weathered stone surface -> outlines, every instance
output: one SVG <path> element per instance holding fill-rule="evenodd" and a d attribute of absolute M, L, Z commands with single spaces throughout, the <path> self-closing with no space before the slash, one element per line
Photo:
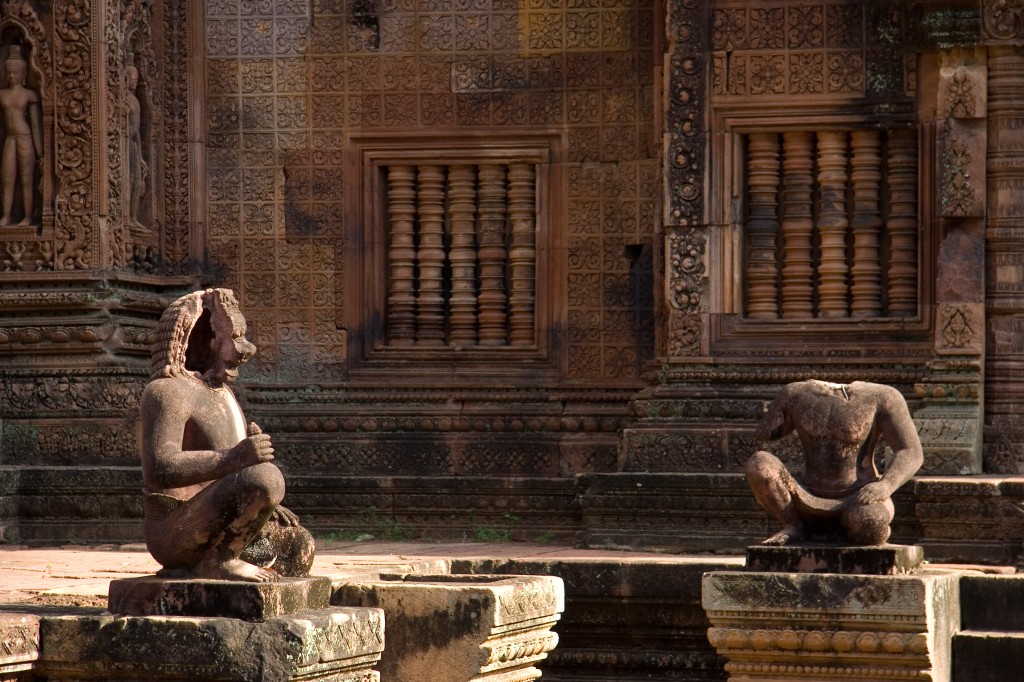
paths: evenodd
<path fill-rule="evenodd" d="M 960 585 L 962 608 L 962 625 L 965 630 L 998 631 L 1017 631 L 1024 632 L 1024 620 L 1020 617 L 1024 610 L 1024 575 L 966 575 L 961 578 Z"/>
<path fill-rule="evenodd" d="M 1024 659 L 1024 632 L 965 632 L 957 635 L 953 642 L 953 665 L 952 682 L 1004 682 L 1021 679 L 1021 663 Z"/>
<path fill-rule="evenodd" d="M 243 681 L 262 680 L 266 682 L 305 679 L 321 679 L 336 682 L 376 682 L 379 678 L 373 668 L 384 646 L 384 613 L 375 608 L 331 608 L 306 611 L 257 623 L 230 618 L 199 618 L 175 616 L 117 617 L 106 615 L 87 617 L 68 616 L 44 619 L 41 628 L 41 652 L 39 669 L 44 678 L 108 680 L 186 680 L 207 679 Z"/>
<path fill-rule="evenodd" d="M 748 570 L 759 572 L 836 573 L 848 574 L 895 575 L 911 572 L 921 566 L 924 559 L 923 549 L 919 546 L 897 545 L 868 546 L 794 545 L 784 547 L 757 545 L 746 548 L 746 566 Z"/>
<path fill-rule="evenodd" d="M 826 679 L 871 680 L 922 676 L 935 681 L 948 681 L 951 669 L 951 639 L 960 628 L 959 576 L 955 572 L 925 571 L 905 576 L 862 576 L 802 573 L 708 573 L 703 580 L 702 602 L 711 623 L 707 636 L 719 653 L 728 659 L 726 669 L 735 680 Z M 780 679 L 779 670 L 786 670 L 786 677 Z"/>
<path fill-rule="evenodd" d="M 564 589 L 561 579 L 547 576 L 461 575 L 436 575 L 432 576 L 396 575 L 393 580 L 353 583 L 342 586 L 334 595 L 332 602 L 355 606 L 371 606 L 383 609 L 387 619 L 387 646 L 381 659 L 380 670 L 384 679 L 399 682 L 420 682 L 424 680 L 522 682 L 539 678 L 542 673 L 535 667 L 556 645 L 559 637 L 550 630 L 564 609 Z"/>
<path fill-rule="evenodd" d="M 249 583 L 236 581 L 186 580 L 167 579 L 156 576 L 111 580 L 108 596 L 108 608 L 114 614 L 132 616 L 174 616 L 235 618 L 247 621 L 260 622 L 274 617 L 306 610 L 327 608 L 330 602 L 331 579 L 326 577 L 287 578 L 271 583 Z"/>
<path fill-rule="evenodd" d="M 710 682 L 727 678 L 721 662 L 705 636 L 709 623 L 700 603 L 701 576 L 708 571 L 737 570 L 741 558 L 685 557 L 668 555 L 617 559 L 586 559 L 578 558 L 520 560 L 490 559 L 452 561 L 452 572 L 553 575 L 564 580 L 567 607 L 557 625 L 559 644 L 538 667 L 543 671 L 542 681 L 563 682 L 613 679 L 622 682 L 646 682 L 652 680 L 671 680 L 677 682 Z"/>
<path fill-rule="evenodd" d="M 8 680 L 31 679 L 31 672 L 39 655 L 39 616 L 25 613 L 0 613 L 0 680 Z"/>

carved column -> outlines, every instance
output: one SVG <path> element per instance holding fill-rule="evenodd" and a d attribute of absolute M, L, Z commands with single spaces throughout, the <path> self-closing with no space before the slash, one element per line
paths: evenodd
<path fill-rule="evenodd" d="M 505 287 L 505 266 L 507 255 L 505 240 L 506 206 L 505 166 L 489 164 L 480 166 L 479 171 L 479 230 L 480 289 L 479 340 L 481 345 L 505 345 L 507 314 L 506 310 L 507 298 Z"/>
<path fill-rule="evenodd" d="M 1000 31 L 998 23 L 992 26 L 994 37 L 1018 43 L 993 45 L 988 50 L 987 190 L 986 243 L 985 322 L 992 337 L 988 339 L 985 382 L 984 472 L 1024 474 L 1024 422 L 1020 410 L 1024 395 L 1020 382 L 1024 367 L 1024 167 L 1021 163 L 1024 150 L 1024 35 L 1019 34 L 1020 24 L 1010 20 Z M 972 320 L 974 331 L 981 332 L 982 320 Z"/>
<path fill-rule="evenodd" d="M 509 214 L 511 225 L 511 243 L 509 251 L 510 281 L 511 279 L 509 337 L 511 345 L 531 345 L 534 341 L 535 275 L 536 247 L 535 222 L 535 175 L 533 166 L 526 164 L 514 164 L 509 167 Z"/>
<path fill-rule="evenodd" d="M 881 220 L 879 205 L 879 191 L 881 176 L 880 133 L 876 130 L 856 130 L 851 133 L 852 161 L 851 181 L 853 207 L 851 225 L 854 240 L 852 268 L 852 296 L 851 309 L 853 317 L 877 317 L 881 315 L 881 273 L 879 243 Z"/>
<path fill-rule="evenodd" d="M 388 204 L 389 242 L 387 255 L 389 267 L 389 279 L 387 321 L 387 334 L 389 343 L 393 345 L 412 345 L 415 339 L 415 261 L 416 257 L 414 228 L 416 196 L 415 181 L 415 168 L 411 166 L 391 166 L 388 171 Z"/>
<path fill-rule="evenodd" d="M 846 210 L 847 162 L 847 136 L 846 132 L 828 131 L 818 133 L 818 178 L 820 197 L 818 225 L 821 242 L 821 253 L 819 269 L 819 316 L 837 318 L 848 316 L 847 288 L 848 266 L 846 256 L 846 237 L 848 222 Z"/>
<path fill-rule="evenodd" d="M 749 210 L 747 225 L 747 259 L 746 270 L 747 292 L 747 316 L 756 319 L 774 319 L 778 317 L 778 274 L 776 240 L 779 229 L 779 222 L 777 214 L 777 200 L 779 184 L 779 136 L 773 133 L 754 133 L 749 136 L 748 178 Z"/>
<path fill-rule="evenodd" d="M 784 247 L 782 313 L 784 318 L 810 318 L 813 312 L 813 268 L 812 251 L 813 216 L 812 205 L 813 162 L 813 134 L 809 132 L 789 132 L 784 134 L 784 148 L 782 206 L 782 228 Z"/>
<path fill-rule="evenodd" d="M 451 245 L 450 251 L 451 273 L 450 322 L 450 339 L 457 344 L 474 344 L 476 340 L 477 322 L 476 311 L 477 305 L 475 285 L 476 281 L 475 210 L 476 193 L 475 188 L 476 173 L 474 166 L 458 165 L 449 167 L 449 186 Z"/>
<path fill-rule="evenodd" d="M 445 338 L 444 289 L 443 274 L 445 255 L 443 239 L 444 232 L 445 174 L 443 166 L 431 165 L 420 165 L 418 169 L 418 198 L 419 242 L 417 250 L 418 282 L 416 345 L 443 345 Z"/>
<path fill-rule="evenodd" d="M 942 238 L 937 262 L 935 316 L 935 359 L 928 364 L 929 374 L 915 388 L 924 405 L 914 414 L 925 453 L 924 473 L 981 473 L 982 467 L 983 392 L 985 339 L 985 237 L 987 74 L 985 50 L 963 48 L 943 52 L 938 72 L 936 138 L 939 161 L 938 189 Z"/>
<path fill-rule="evenodd" d="M 888 162 L 887 171 L 890 209 L 887 223 L 890 245 L 889 252 L 888 285 L 889 290 L 888 309 L 889 316 L 912 317 L 917 314 L 917 270 L 918 228 L 917 197 L 917 139 L 916 130 L 892 130 L 888 136 Z"/>

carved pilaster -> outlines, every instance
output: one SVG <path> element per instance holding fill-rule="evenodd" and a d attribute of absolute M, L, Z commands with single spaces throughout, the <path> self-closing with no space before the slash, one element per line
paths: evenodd
<path fill-rule="evenodd" d="M 707 44 L 705 26 L 709 12 L 707 0 L 670 0 L 667 7 L 668 44 L 665 48 L 668 80 L 665 125 L 667 148 L 665 153 L 666 195 L 664 222 L 673 229 L 666 236 L 666 283 L 669 317 L 666 333 L 668 357 L 698 357 L 703 353 L 702 342 L 705 319 L 699 305 L 707 285 L 704 275 L 704 258 L 707 236 L 706 230 L 698 228 L 704 221 L 705 131 L 704 127 L 707 86 L 705 79 Z"/>
<path fill-rule="evenodd" d="M 979 473 L 983 470 L 981 445 L 984 403 L 985 305 L 985 270 L 978 265 L 985 260 L 986 175 L 984 161 L 986 155 L 987 77 L 986 55 L 983 50 L 951 50 L 942 55 L 938 74 L 937 127 L 940 168 L 938 193 L 944 228 L 936 276 L 935 360 L 929 363 L 929 374 L 915 388 L 924 405 L 914 414 L 926 456 L 922 473 Z"/>

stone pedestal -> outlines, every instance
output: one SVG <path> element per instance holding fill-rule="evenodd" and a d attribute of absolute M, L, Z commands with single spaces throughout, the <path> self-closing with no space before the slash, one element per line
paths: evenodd
<path fill-rule="evenodd" d="M 248 621 L 261 622 L 273 617 L 309 609 L 320 609 L 328 607 L 330 602 L 331 580 L 326 577 L 286 578 L 274 583 L 255 583 L 230 581 L 164 579 L 155 575 L 110 581 L 107 607 L 113 615 L 148 616 L 152 615 L 235 618 Z"/>
<path fill-rule="evenodd" d="M 564 588 L 561 578 L 546 576 L 464 575 L 403 576 L 388 580 L 347 584 L 336 591 L 334 601 L 353 606 L 375 606 L 383 609 L 387 619 L 387 647 L 382 656 L 379 668 L 383 679 L 393 682 L 422 682 L 429 680 L 452 682 L 524 682 L 540 678 L 541 672 L 535 667 L 556 645 L 559 637 L 550 630 L 564 609 Z"/>
<path fill-rule="evenodd" d="M 960 628 L 958 574 L 936 570 L 898 576 L 755 572 L 713 572 L 703 576 L 702 604 L 711 622 L 707 637 L 719 653 L 727 659 L 726 668 L 731 680 L 767 682 L 833 682 L 837 680 L 927 679 L 933 682 L 950 682 L 951 638 Z"/>
<path fill-rule="evenodd" d="M 809 545 L 775 546 L 757 545 L 748 547 L 746 553 L 746 566 L 748 570 L 759 572 L 835 573 L 869 575 L 896 575 L 908 573 L 920 567 L 924 559 L 923 547 L 913 545 L 849 546 Z"/>
<path fill-rule="evenodd" d="M 173 580 L 149 576 L 111 581 L 108 613 L 44 618 L 41 622 L 37 673 L 49 680 L 177 680 L 193 682 L 202 680 L 277 681 L 316 679 L 334 682 L 377 682 L 380 676 L 374 669 L 384 647 L 384 618 L 381 609 L 330 607 L 331 579 L 325 578 L 288 579 L 265 584 L 203 580 Z"/>
<path fill-rule="evenodd" d="M 259 624 L 234 618 L 167 616 L 121 617 L 108 615 L 51 617 L 42 621 L 39 671 L 46 680 L 169 680 L 195 682 L 203 680 L 278 681 L 315 679 L 333 682 L 376 682 L 380 679 L 374 669 L 384 645 L 384 618 L 379 608 L 331 608 L 310 610 L 271 618 Z"/>
<path fill-rule="evenodd" d="M 32 671 L 39 654 L 39 616 L 21 613 L 0 613 L 0 680 L 31 680 Z"/>

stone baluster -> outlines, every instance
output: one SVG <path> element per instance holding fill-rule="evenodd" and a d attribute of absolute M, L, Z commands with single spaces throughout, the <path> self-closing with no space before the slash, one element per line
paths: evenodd
<path fill-rule="evenodd" d="M 846 239 L 848 220 L 846 211 L 847 163 L 847 133 L 840 131 L 822 131 L 817 134 L 818 150 L 818 172 L 819 196 L 818 227 L 820 235 L 819 292 L 819 317 L 830 318 L 848 317 L 847 283 L 848 269 L 846 254 Z"/>
<path fill-rule="evenodd" d="M 505 283 L 505 271 L 507 255 L 505 235 L 507 202 L 505 166 L 485 163 L 479 167 L 478 214 L 478 234 L 480 270 L 479 315 L 479 344 L 493 346 L 506 344 L 507 330 L 507 297 Z"/>
<path fill-rule="evenodd" d="M 417 251 L 418 279 L 419 290 L 417 299 L 418 303 L 416 345 L 443 345 L 445 341 L 445 319 L 444 274 L 445 253 L 443 240 L 444 234 L 445 192 L 445 167 L 436 165 L 419 165 L 418 170 L 418 201 L 419 243 Z"/>
<path fill-rule="evenodd" d="M 457 165 L 449 168 L 449 191 L 451 240 L 450 251 L 451 273 L 450 323 L 450 340 L 458 344 L 471 345 L 476 343 L 477 325 L 476 262 L 475 220 L 476 208 L 476 167 L 468 165 Z"/>
<path fill-rule="evenodd" d="M 918 215 L 917 210 L 917 141 L 916 130 L 901 130 L 890 131 L 888 138 L 888 166 L 887 171 L 890 207 L 887 228 L 890 240 L 890 251 L 888 273 L 888 315 L 900 317 L 913 317 L 917 312 Z"/>
<path fill-rule="evenodd" d="M 777 198 L 779 183 L 779 136 L 773 133 L 752 133 L 748 140 L 748 203 L 746 271 L 747 289 L 747 316 L 756 319 L 776 319 L 778 315 L 778 272 L 776 242 L 779 226 L 777 211 Z"/>
<path fill-rule="evenodd" d="M 787 318 L 810 318 L 813 314 L 813 278 L 814 274 L 812 252 L 813 217 L 812 194 L 813 189 L 814 145 L 813 134 L 809 132 L 788 132 L 783 135 L 783 149 L 782 218 L 781 229 L 783 237 L 782 302 L 782 317 Z"/>
<path fill-rule="evenodd" d="M 852 288 L 852 315 L 856 317 L 876 317 L 881 315 L 881 290 L 880 238 L 881 220 L 880 208 L 881 158 L 881 138 L 878 130 L 858 130 L 852 132 L 852 209 L 851 228 L 853 233 Z"/>
<path fill-rule="evenodd" d="M 388 168 L 388 205 L 389 241 L 387 254 L 389 273 L 386 325 L 388 341 L 390 345 L 412 345 L 415 340 L 415 317 L 416 309 L 415 286 L 415 222 L 416 204 L 415 167 L 403 165 L 393 165 Z"/>
<path fill-rule="evenodd" d="M 535 212 L 535 169 L 531 164 L 519 163 L 509 166 L 508 200 L 511 229 L 511 243 L 509 253 L 509 260 L 511 287 L 509 303 L 509 338 L 511 345 L 532 345 L 534 340 L 536 235 Z"/>

